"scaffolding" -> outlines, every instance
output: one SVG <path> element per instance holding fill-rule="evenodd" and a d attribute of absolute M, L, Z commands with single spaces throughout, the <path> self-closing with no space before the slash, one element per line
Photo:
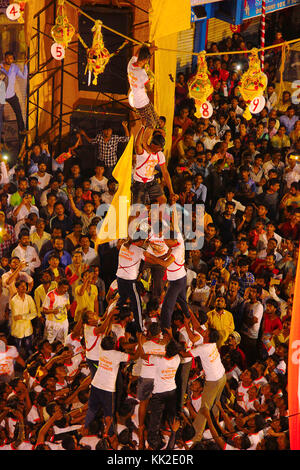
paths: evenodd
<path fill-rule="evenodd" d="M 68 52 L 74 55 L 75 60 L 71 60 L 67 63 L 65 58 L 59 63 L 51 56 L 43 61 L 41 52 L 42 48 L 42 42 L 46 39 L 53 41 L 52 37 L 41 29 L 41 24 L 45 23 L 53 25 L 56 19 L 57 4 L 56 0 L 51 0 L 48 4 L 35 14 L 32 29 L 34 33 L 31 38 L 30 44 L 36 43 L 35 51 L 28 47 L 29 67 L 29 77 L 27 89 L 27 102 L 26 127 L 30 132 L 33 140 L 38 140 L 50 135 L 54 136 L 56 142 L 61 142 L 63 135 L 63 130 L 64 126 L 70 126 L 70 122 L 66 119 L 76 110 L 64 103 L 64 93 L 65 77 L 67 75 L 76 81 L 76 86 L 78 86 L 78 77 L 69 71 L 67 67 L 78 63 L 78 40 L 71 42 L 68 47 Z M 118 99 L 114 98 L 111 94 L 99 91 L 91 107 L 91 113 L 95 112 L 94 107 L 106 109 L 108 105 L 114 104 L 119 107 L 126 108 L 130 113 L 132 109 L 127 102 L 127 97 Z M 47 109 L 41 105 L 41 96 L 44 87 L 47 87 L 48 95 L 50 89 L 51 101 L 51 107 Z M 46 113 L 49 117 L 49 125 L 46 130 L 40 131 L 40 123 L 41 113 Z M 34 84 L 36 77 L 43 74 L 47 75 L 36 87 Z M 101 94 L 107 101 L 98 102 Z M 70 110 L 64 112 L 64 108 L 69 108 Z M 129 45 L 124 47 L 131 47 L 130 43 Z M 131 119 L 132 122 L 137 119 Z"/>

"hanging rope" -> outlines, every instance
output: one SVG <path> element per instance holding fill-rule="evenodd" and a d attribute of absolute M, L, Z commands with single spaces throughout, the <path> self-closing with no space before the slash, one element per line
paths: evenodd
<path fill-rule="evenodd" d="M 102 23 L 102 27 L 107 30 L 123 38 L 132 43 L 138 45 L 145 45 L 149 46 L 151 44 L 148 42 L 142 42 L 136 39 L 127 36 L 107 26 Z M 242 54 L 247 54 L 251 53 L 251 50 L 242 50 L 240 51 L 233 51 L 210 53 L 206 53 L 206 57 L 227 55 Z M 287 44 L 291 44 L 295 43 L 300 42 L 300 38 L 296 39 L 282 42 L 282 43 L 256 49 L 260 52 L 268 50 L 275 48 L 280 48 Z M 96 20 L 86 13 L 80 8 L 75 5 L 69 0 L 65 0 L 65 3 L 69 5 L 76 10 L 76 11 L 95 23 L 98 20 Z M 198 56 L 200 52 L 195 52 L 163 48 L 158 48 L 158 50 L 169 52 L 174 52 L 178 53 Z"/>

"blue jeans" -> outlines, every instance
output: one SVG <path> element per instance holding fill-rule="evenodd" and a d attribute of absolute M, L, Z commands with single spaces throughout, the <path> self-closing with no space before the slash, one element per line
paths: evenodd
<path fill-rule="evenodd" d="M 169 286 L 166 293 L 163 303 L 161 311 L 161 328 L 170 328 L 172 320 L 172 316 L 177 302 L 178 302 L 185 316 L 190 317 L 188 306 L 186 298 L 186 291 L 187 287 L 186 284 L 187 278 L 185 276 L 177 280 L 169 281 Z"/>
<path fill-rule="evenodd" d="M 121 278 L 117 277 L 119 297 L 117 305 L 120 307 L 127 303 L 128 297 L 130 300 L 130 304 L 134 317 L 138 332 L 142 332 L 143 328 L 142 311 L 142 307 L 140 297 L 136 285 L 136 280 L 128 280 Z"/>
<path fill-rule="evenodd" d="M 115 393 L 106 391 L 98 388 L 91 385 L 91 389 L 88 404 L 88 409 L 85 420 L 85 427 L 88 428 L 89 424 L 94 420 L 100 408 L 104 409 L 103 410 L 104 417 L 114 416 L 114 409 Z M 109 430 L 109 435 L 112 436 L 113 434 L 113 426 L 111 426 Z"/>

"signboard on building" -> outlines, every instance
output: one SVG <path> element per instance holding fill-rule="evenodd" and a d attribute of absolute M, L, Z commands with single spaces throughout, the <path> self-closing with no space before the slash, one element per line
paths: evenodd
<path fill-rule="evenodd" d="M 244 4 L 243 17 L 243 21 L 261 15 L 262 11 L 262 0 L 245 0 Z M 266 0 L 266 14 L 271 13 L 285 8 L 294 6 L 300 4 L 300 0 Z"/>

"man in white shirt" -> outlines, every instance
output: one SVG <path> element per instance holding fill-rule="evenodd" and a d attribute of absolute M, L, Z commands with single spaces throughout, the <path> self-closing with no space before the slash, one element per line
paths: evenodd
<path fill-rule="evenodd" d="M 21 202 L 13 211 L 13 217 L 15 217 L 17 222 L 24 221 L 30 213 L 35 213 L 39 218 L 39 212 L 38 208 L 34 205 L 32 203 L 32 196 L 29 192 L 25 192 L 25 193 Z"/>
<path fill-rule="evenodd" d="M 203 432 L 204 432 L 206 423 L 206 418 L 202 413 L 202 409 L 212 410 L 216 417 L 218 414 L 218 409 L 215 404 L 220 398 L 226 383 L 226 372 L 221 360 L 219 352 L 217 348 L 217 343 L 219 339 L 219 334 L 217 330 L 212 328 L 207 328 L 205 331 L 198 323 L 196 330 L 203 338 L 203 344 L 200 344 L 188 352 L 181 352 L 180 354 L 184 357 L 192 356 L 193 357 L 200 357 L 205 376 L 205 382 L 202 395 L 201 407 L 193 423 L 193 426 L 195 430 L 195 436 L 192 438 L 194 443 L 201 441 Z"/>
<path fill-rule="evenodd" d="M 91 390 L 88 405 L 88 409 L 85 420 L 84 429 L 88 429 L 89 425 L 95 417 L 100 407 L 102 407 L 106 423 L 108 418 L 112 418 L 114 415 L 114 407 L 116 387 L 116 382 L 120 363 L 137 359 L 139 355 L 139 352 L 134 356 L 115 350 L 115 338 L 106 335 L 102 340 L 100 350 L 97 372 L 96 372 L 91 383 Z M 110 426 L 108 433 L 111 437 L 113 433 L 113 427 Z"/>
<path fill-rule="evenodd" d="M 48 173 L 46 172 L 47 168 L 47 165 L 42 161 L 41 160 L 38 164 L 38 170 L 37 172 L 32 174 L 31 176 L 35 176 L 38 180 L 38 188 L 44 190 L 48 185 L 52 176 Z"/>
<path fill-rule="evenodd" d="M 23 260 L 26 264 L 26 268 L 25 271 L 30 275 L 34 274 L 35 270 L 41 265 L 40 259 L 35 249 L 30 244 L 30 237 L 28 231 L 21 231 L 19 237 L 19 243 L 12 253 L 12 257 L 17 257 L 22 262 Z"/>
<path fill-rule="evenodd" d="M 119 252 L 118 267 L 116 275 L 117 277 L 119 298 L 118 301 L 118 307 L 121 307 L 127 303 L 128 297 L 130 300 L 130 304 L 134 317 L 137 330 L 139 332 L 143 331 L 142 309 L 140 297 L 137 290 L 136 283 L 139 272 L 140 264 L 142 260 L 155 264 L 160 264 L 164 265 L 166 262 L 154 256 L 142 249 L 143 244 L 148 237 L 147 233 L 140 231 L 133 235 L 134 240 L 130 239 L 121 245 Z"/>
<path fill-rule="evenodd" d="M 208 136 L 203 139 L 202 141 L 205 147 L 205 150 L 210 150 L 212 151 L 214 147 L 217 142 L 220 142 L 220 140 L 216 135 L 216 130 L 214 126 L 212 125 L 211 124 L 208 128 Z"/>
<path fill-rule="evenodd" d="M 64 345 L 68 332 L 69 325 L 68 318 L 68 309 L 70 308 L 70 304 L 68 292 L 69 288 L 69 283 L 67 279 L 59 279 L 57 288 L 47 293 L 46 297 L 43 303 L 42 310 L 42 314 L 46 315 L 45 329 L 44 336 L 51 344 L 56 340 L 60 340 Z"/>
<path fill-rule="evenodd" d="M 156 49 L 155 45 L 148 48 L 147 46 L 143 46 L 138 50 L 137 56 L 133 56 L 129 62 L 127 69 L 128 79 L 131 91 L 132 105 L 134 107 L 141 119 L 145 121 L 148 128 L 149 132 L 159 126 L 159 118 L 148 96 L 146 88 L 150 89 L 150 80 L 145 68 L 149 62 L 152 54 Z"/>
<path fill-rule="evenodd" d="M 241 348 L 244 352 L 247 358 L 247 363 L 249 367 L 256 362 L 257 358 L 257 345 L 260 329 L 261 324 L 263 320 L 263 305 L 259 300 L 262 291 L 262 287 L 258 285 L 251 285 L 249 289 L 249 300 L 245 301 L 243 309 L 243 323 L 241 329 L 241 336 L 242 340 L 241 344 Z"/>
<path fill-rule="evenodd" d="M 108 179 L 104 176 L 105 166 L 105 165 L 99 162 L 98 162 L 95 167 L 95 175 L 90 178 L 91 184 L 90 190 L 98 192 L 101 194 L 107 191 L 108 191 L 108 189 L 107 185 Z"/>
<path fill-rule="evenodd" d="M 0 332 L 0 383 L 5 382 L 10 382 L 14 377 L 14 363 L 16 362 L 25 369 L 25 362 L 19 354 L 16 347 L 7 345 L 7 339 L 4 333 Z"/>
<path fill-rule="evenodd" d="M 185 265 L 185 247 L 184 240 L 181 233 L 170 230 L 170 238 L 165 240 L 168 247 L 171 248 L 171 253 L 169 257 L 166 261 L 166 273 L 169 284 L 163 303 L 161 311 L 161 324 L 162 328 L 170 328 L 173 314 L 175 307 L 177 301 L 186 317 L 190 316 L 186 297 L 187 289 L 187 281 Z"/>
<path fill-rule="evenodd" d="M 266 102 L 266 106 L 269 112 L 274 108 L 277 103 L 278 99 L 277 93 L 275 91 L 275 86 L 273 83 L 269 83 L 267 87 Z"/>
<path fill-rule="evenodd" d="M 165 356 L 165 341 L 161 339 L 161 329 L 159 323 L 151 323 L 148 329 L 146 337 L 142 336 L 141 338 L 142 346 L 144 353 L 149 356 L 147 358 L 139 358 L 133 368 L 132 375 L 138 377 L 137 388 L 137 398 L 139 401 L 138 417 L 139 425 L 139 449 L 143 449 L 144 443 L 144 432 L 145 430 L 144 425 L 147 409 L 153 390 L 154 386 L 155 368 L 154 364 L 150 359 L 150 355 L 158 355 Z"/>
<path fill-rule="evenodd" d="M 166 347 L 166 353 L 164 357 L 150 355 L 148 360 L 153 364 L 155 368 L 154 384 L 153 393 L 149 405 L 149 421 L 147 439 L 149 445 L 149 449 L 153 450 L 157 450 L 161 449 L 162 445 L 160 434 L 160 429 L 163 413 L 165 412 L 170 422 L 172 422 L 176 414 L 176 401 L 177 397 L 176 392 L 176 387 L 175 376 L 180 363 L 180 358 L 178 354 L 178 346 L 174 341 L 170 341 Z"/>
<path fill-rule="evenodd" d="M 134 204 L 143 203 L 155 203 L 162 204 L 166 203 L 166 198 L 160 185 L 155 178 L 154 174 L 156 165 L 159 165 L 165 183 L 170 193 L 170 197 L 174 195 L 174 193 L 171 178 L 167 168 L 165 156 L 163 150 L 165 143 L 164 137 L 160 134 L 152 134 L 146 136 L 145 128 L 141 127 L 136 139 L 135 145 L 136 151 L 136 163 L 133 176 L 133 183 L 132 187 L 133 199 Z M 151 138 L 150 145 L 147 144 Z"/>
<path fill-rule="evenodd" d="M 100 262 L 98 255 L 94 248 L 91 248 L 90 244 L 90 240 L 88 235 L 81 235 L 79 239 L 80 247 L 81 245 L 82 259 L 82 263 L 88 265 L 88 266 L 95 265 L 99 266 Z"/>
<path fill-rule="evenodd" d="M 192 363 L 192 358 L 181 358 L 179 367 L 176 378 L 177 388 L 177 410 L 181 413 L 183 406 L 184 402 L 184 398 L 187 390 L 188 381 Z M 173 322 L 177 329 L 178 335 L 178 342 L 183 346 L 185 350 L 192 347 L 193 343 L 190 338 L 186 327 L 184 323 L 184 316 L 181 311 L 178 310 L 173 313 Z M 198 339 L 202 339 L 200 335 L 198 335 Z"/>

